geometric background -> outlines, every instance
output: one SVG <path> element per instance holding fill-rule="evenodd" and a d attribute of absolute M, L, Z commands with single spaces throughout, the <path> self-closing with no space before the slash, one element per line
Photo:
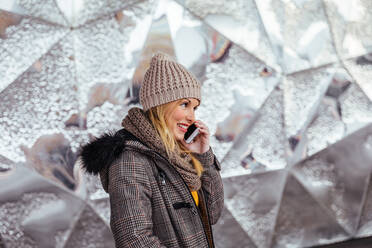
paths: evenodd
<path fill-rule="evenodd" d="M 372 2 L 368 0 L 237 0 L 231 1 L 213 0 L 132 0 L 128 1 L 104 0 L 79 1 L 69 0 L 8 0 L 0 2 L 0 164 L 0 247 L 115 247 L 109 225 L 109 202 L 98 178 L 87 174 L 79 168 L 78 150 L 81 145 L 107 131 L 120 129 L 121 120 L 132 106 L 138 106 L 138 91 L 150 58 L 157 50 L 168 53 L 189 69 L 202 83 L 203 100 L 196 117 L 206 122 L 212 134 L 210 143 L 221 163 L 225 194 L 225 208 L 221 219 L 213 228 L 217 247 L 309 247 L 372 236 L 372 69 Z"/>

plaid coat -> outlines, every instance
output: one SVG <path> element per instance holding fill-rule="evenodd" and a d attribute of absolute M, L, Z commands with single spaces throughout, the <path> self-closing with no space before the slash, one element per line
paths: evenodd
<path fill-rule="evenodd" d="M 115 134 L 106 134 L 93 142 L 83 147 L 81 155 L 84 167 L 91 173 L 99 173 L 103 187 L 110 195 L 111 215 L 110 224 L 117 247 L 180 247 L 184 248 L 193 247 L 214 247 L 211 225 L 215 224 L 221 215 L 224 203 L 224 197 L 222 181 L 220 175 L 220 165 L 211 149 L 203 154 L 193 154 L 203 165 L 205 170 L 202 175 L 202 188 L 198 191 L 199 199 L 199 207 L 196 206 L 189 189 L 180 175 L 167 160 L 155 151 L 150 149 L 123 129 Z"/>

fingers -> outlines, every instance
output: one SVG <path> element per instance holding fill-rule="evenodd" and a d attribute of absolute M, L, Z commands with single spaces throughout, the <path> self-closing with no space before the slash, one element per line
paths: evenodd
<path fill-rule="evenodd" d="M 198 121 L 195 121 L 195 125 L 199 128 L 201 133 L 205 134 L 209 134 L 209 130 L 207 126 L 202 122 L 200 120 L 196 120 Z"/>

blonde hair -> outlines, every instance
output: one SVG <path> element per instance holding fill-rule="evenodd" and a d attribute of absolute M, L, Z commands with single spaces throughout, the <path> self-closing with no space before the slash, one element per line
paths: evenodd
<path fill-rule="evenodd" d="M 176 152 L 179 156 L 182 153 L 186 153 L 190 155 L 194 169 L 196 170 L 198 176 L 200 177 L 204 169 L 202 165 L 199 160 L 195 158 L 187 148 L 175 139 L 174 135 L 170 131 L 166 120 L 171 114 L 175 109 L 175 107 L 183 101 L 183 99 L 179 100 L 157 106 L 150 108 L 146 113 L 160 136 L 165 146 L 168 157 L 172 152 Z"/>

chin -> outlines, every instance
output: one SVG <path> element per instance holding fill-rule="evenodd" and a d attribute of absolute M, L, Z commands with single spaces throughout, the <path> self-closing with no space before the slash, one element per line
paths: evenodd
<path fill-rule="evenodd" d="M 181 141 L 183 139 L 183 135 L 179 134 L 177 134 L 176 133 L 175 138 L 177 141 Z"/>

